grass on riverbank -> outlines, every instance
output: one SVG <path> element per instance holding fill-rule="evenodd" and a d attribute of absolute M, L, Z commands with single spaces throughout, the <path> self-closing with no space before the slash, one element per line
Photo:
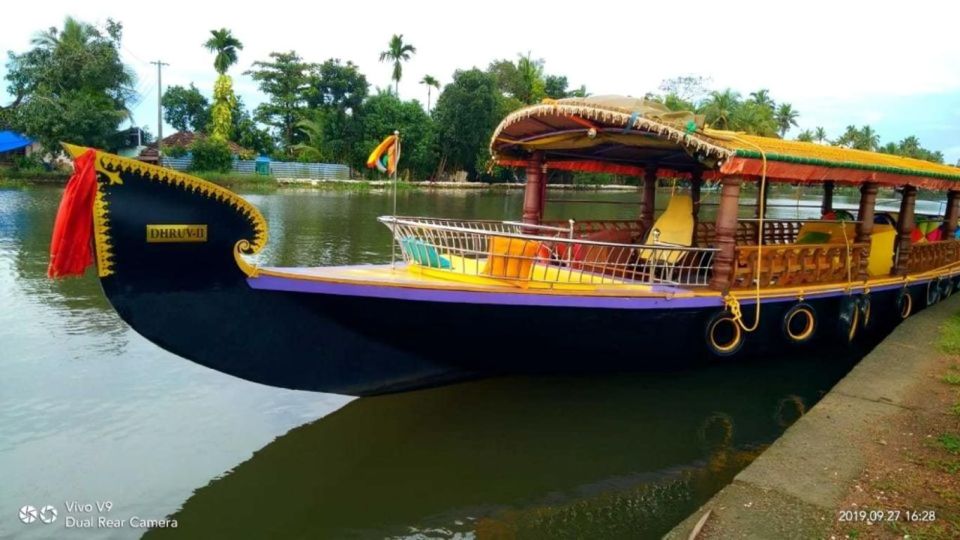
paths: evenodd
<path fill-rule="evenodd" d="M 884 516 L 879 521 L 835 522 L 832 538 L 908 538 L 951 539 L 960 538 L 960 387 L 960 312 L 947 319 L 942 325 L 936 347 L 944 354 L 911 393 L 910 406 L 889 421 L 875 427 L 876 444 L 868 447 L 862 477 L 851 489 L 840 509 L 866 512 L 863 516 Z"/>

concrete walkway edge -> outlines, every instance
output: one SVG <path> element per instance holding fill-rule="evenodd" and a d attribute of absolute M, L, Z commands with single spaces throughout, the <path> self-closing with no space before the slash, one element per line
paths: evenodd
<path fill-rule="evenodd" d="M 875 426 L 909 407 L 905 400 L 910 388 L 921 381 L 924 373 L 938 357 L 936 346 L 942 321 L 960 310 L 960 294 L 924 310 L 903 322 L 852 369 L 834 388 L 715 496 L 666 535 L 666 539 L 687 539 L 699 519 L 709 510 L 713 510 L 700 538 L 822 538 L 833 525 L 840 505 L 852 485 L 862 475 L 864 464 L 864 444 L 870 441 L 870 426 Z"/>

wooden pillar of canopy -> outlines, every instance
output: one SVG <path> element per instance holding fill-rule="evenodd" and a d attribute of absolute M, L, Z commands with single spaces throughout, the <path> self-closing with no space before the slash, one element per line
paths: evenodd
<path fill-rule="evenodd" d="M 534 152 L 527 164 L 526 171 L 526 181 L 524 195 L 524 202 L 522 219 L 523 223 L 539 225 L 542 219 L 543 213 L 545 186 L 546 181 L 544 171 L 545 170 L 543 152 Z"/>
<path fill-rule="evenodd" d="M 826 181 L 823 185 L 823 196 L 821 210 L 821 216 L 833 211 L 833 194 L 835 185 L 833 181 Z"/>
<path fill-rule="evenodd" d="M 916 188 L 912 186 L 904 186 L 902 193 L 902 197 L 897 226 L 897 245 L 895 255 L 895 263 L 893 273 L 896 275 L 906 275 L 908 271 L 909 256 L 911 248 L 911 235 L 915 227 L 914 213 L 916 197 Z"/>
<path fill-rule="evenodd" d="M 735 261 L 735 252 L 739 202 L 739 195 L 742 179 L 736 176 L 722 178 L 719 205 L 717 211 L 715 233 L 715 246 L 719 251 L 715 254 L 710 285 L 715 290 L 725 291 L 729 289 Z"/>
<path fill-rule="evenodd" d="M 960 191 L 954 191 L 952 190 L 948 192 L 946 211 L 944 221 L 944 240 L 952 240 L 955 235 L 960 217 Z"/>
<path fill-rule="evenodd" d="M 651 230 L 654 220 L 657 179 L 657 167 L 646 167 L 645 174 L 643 180 L 643 188 L 640 217 L 640 221 L 645 232 Z"/>
<path fill-rule="evenodd" d="M 861 185 L 861 194 L 858 211 L 855 241 L 858 243 L 870 243 L 874 223 L 875 205 L 878 187 L 874 182 L 866 182 Z M 860 258 L 860 262 L 858 270 L 858 278 L 863 279 L 868 279 L 868 268 L 869 258 L 868 253 L 863 253 Z"/>

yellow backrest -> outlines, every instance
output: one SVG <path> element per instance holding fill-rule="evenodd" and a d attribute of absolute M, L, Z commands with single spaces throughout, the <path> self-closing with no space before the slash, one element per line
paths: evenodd
<path fill-rule="evenodd" d="M 653 245 L 657 242 L 664 244 L 669 244 L 685 246 L 690 246 L 692 243 L 694 228 L 692 196 L 673 194 L 670 199 L 667 207 L 654 224 L 645 241 L 645 245 Z M 655 240 L 653 230 L 659 230 L 659 235 Z"/>

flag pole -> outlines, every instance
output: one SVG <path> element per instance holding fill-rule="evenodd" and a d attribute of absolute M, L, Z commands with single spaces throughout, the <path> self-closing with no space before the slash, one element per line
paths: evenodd
<path fill-rule="evenodd" d="M 395 157 L 393 165 L 393 211 L 394 223 L 393 240 L 391 254 L 391 264 L 392 268 L 395 268 L 396 255 L 396 247 L 397 241 L 395 227 L 396 229 L 397 205 L 397 193 L 398 171 L 398 165 L 400 154 L 400 133 L 398 129 L 394 131 L 396 149 L 394 153 Z"/>

